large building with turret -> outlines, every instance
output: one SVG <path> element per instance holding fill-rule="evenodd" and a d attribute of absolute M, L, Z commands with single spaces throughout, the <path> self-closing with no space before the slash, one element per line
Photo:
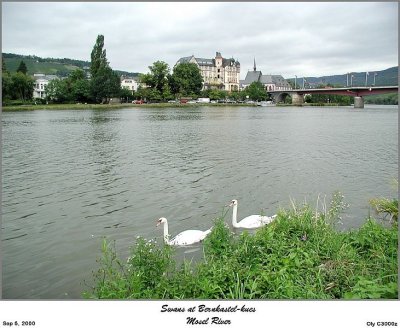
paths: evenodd
<path fill-rule="evenodd" d="M 207 59 L 209 58 L 200 58 L 193 55 L 188 57 L 183 57 L 178 60 L 175 66 L 181 63 L 195 63 L 199 68 L 203 81 L 203 90 L 210 89 L 217 89 L 229 91 L 239 91 L 240 69 L 240 63 L 233 58 L 228 58 L 230 59 L 223 58 L 220 52 L 216 52 L 215 58 Z"/>

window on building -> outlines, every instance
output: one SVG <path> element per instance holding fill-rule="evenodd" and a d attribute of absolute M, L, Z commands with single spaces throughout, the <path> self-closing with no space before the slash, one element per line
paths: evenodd
<path fill-rule="evenodd" d="M 218 74 L 220 71 L 220 69 L 218 69 Z"/>

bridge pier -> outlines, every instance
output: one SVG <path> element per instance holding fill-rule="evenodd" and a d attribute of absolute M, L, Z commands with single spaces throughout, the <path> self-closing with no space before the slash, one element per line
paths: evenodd
<path fill-rule="evenodd" d="M 295 105 L 302 105 L 304 102 L 304 95 L 296 93 L 292 94 L 292 104 Z"/>
<path fill-rule="evenodd" d="M 364 108 L 364 101 L 362 97 L 361 96 L 357 96 L 355 97 L 354 98 L 354 108 Z"/>

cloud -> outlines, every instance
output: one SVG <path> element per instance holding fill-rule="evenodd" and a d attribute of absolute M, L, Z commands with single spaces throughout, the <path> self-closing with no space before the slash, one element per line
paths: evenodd
<path fill-rule="evenodd" d="M 398 4 L 394 2 L 284 3 L 235 2 L 207 3 L 145 3 L 105 2 L 39 3 L 4 2 L 2 16 L 3 52 L 37 55 L 43 57 L 63 57 L 88 60 L 98 34 L 104 34 L 108 60 L 113 68 L 135 72 L 145 72 L 154 61 L 163 60 L 172 67 L 180 57 L 193 55 L 200 57 L 212 58 L 218 50 L 225 57 L 233 57 L 241 62 L 242 79 L 248 69 L 252 69 L 254 56 L 257 62 L 257 67 L 265 73 L 281 74 L 285 77 L 302 76 L 318 76 L 344 73 L 348 71 L 370 71 L 383 69 L 397 65 L 398 61 Z"/>

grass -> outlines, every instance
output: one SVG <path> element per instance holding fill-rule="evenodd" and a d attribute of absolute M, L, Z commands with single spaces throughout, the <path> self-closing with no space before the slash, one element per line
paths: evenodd
<path fill-rule="evenodd" d="M 293 202 L 291 208 L 280 210 L 275 221 L 251 234 L 246 231 L 238 235 L 234 234 L 227 226 L 222 218 L 216 219 L 212 233 L 205 239 L 203 246 L 204 257 L 198 264 L 185 261 L 181 265 L 177 265 L 174 259 L 174 249 L 170 246 L 158 245 L 155 241 L 138 238 L 127 261 L 118 260 L 113 244 L 104 240 L 98 271 L 94 273 L 94 286 L 84 293 L 84 298 L 109 299 L 383 299 L 396 299 L 398 295 L 397 281 L 398 267 L 397 257 L 398 243 L 397 221 L 391 227 L 385 227 L 372 218 L 368 219 L 363 226 L 353 231 L 341 232 L 334 228 L 340 217 L 340 213 L 346 205 L 343 201 L 343 196 L 336 194 L 329 208 L 313 209 L 307 204 L 298 205 Z"/>
<path fill-rule="evenodd" d="M 84 104 L 78 103 L 80 104 L 48 104 L 26 105 L 14 105 L 1 107 L 3 111 L 17 111 L 40 110 L 72 110 L 76 109 L 80 110 L 85 109 L 116 109 L 134 107 L 141 106 L 143 105 L 125 104 Z"/>
<path fill-rule="evenodd" d="M 394 221 L 398 222 L 398 200 L 396 199 L 390 199 L 382 197 L 378 198 L 375 198 L 370 200 L 369 202 L 377 214 L 382 216 L 385 220 L 388 216 L 391 223 L 394 219 Z M 398 190 L 398 180 L 394 179 L 392 183 L 393 187 L 393 189 Z"/>

